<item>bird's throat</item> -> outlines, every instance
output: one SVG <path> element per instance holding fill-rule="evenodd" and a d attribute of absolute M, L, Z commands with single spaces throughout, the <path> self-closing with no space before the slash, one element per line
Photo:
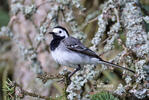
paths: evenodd
<path fill-rule="evenodd" d="M 55 36 L 54 34 L 53 39 L 50 44 L 50 48 L 52 52 L 53 51 L 59 46 L 61 40 L 62 40 L 66 37 Z"/>

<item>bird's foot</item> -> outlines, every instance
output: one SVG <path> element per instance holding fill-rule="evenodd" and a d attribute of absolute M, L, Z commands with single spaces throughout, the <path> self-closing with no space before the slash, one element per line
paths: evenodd
<path fill-rule="evenodd" d="M 57 81 L 57 82 L 66 83 L 67 85 L 71 84 L 71 80 L 68 76 L 68 78 L 64 78 Z"/>
<path fill-rule="evenodd" d="M 66 83 L 68 86 L 71 82 L 71 75 L 70 74 L 72 73 L 68 73 L 66 74 L 65 74 L 63 78 L 57 81 L 58 82 Z"/>

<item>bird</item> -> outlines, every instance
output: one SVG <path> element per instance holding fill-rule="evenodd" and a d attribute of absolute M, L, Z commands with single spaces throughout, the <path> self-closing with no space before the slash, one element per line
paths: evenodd
<path fill-rule="evenodd" d="M 48 33 L 53 35 L 53 39 L 50 44 L 50 48 L 51 54 L 54 60 L 59 64 L 65 66 L 67 66 L 75 68 L 75 69 L 71 74 L 70 72 L 69 78 L 74 75 L 77 71 L 79 71 L 82 67 L 83 66 L 87 64 L 93 64 L 95 65 L 100 64 L 104 64 L 106 65 L 115 67 L 130 71 L 130 72 L 134 73 L 136 72 L 128 68 L 120 66 L 104 60 L 98 56 L 95 52 L 83 45 L 80 40 L 69 35 L 67 29 L 61 26 L 57 26 L 53 28 L 51 32 Z"/>

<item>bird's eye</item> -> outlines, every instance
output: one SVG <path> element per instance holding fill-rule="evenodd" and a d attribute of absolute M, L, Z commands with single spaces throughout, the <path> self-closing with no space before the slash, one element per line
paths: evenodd
<path fill-rule="evenodd" d="M 62 33 L 62 31 L 59 31 L 59 33 Z"/>

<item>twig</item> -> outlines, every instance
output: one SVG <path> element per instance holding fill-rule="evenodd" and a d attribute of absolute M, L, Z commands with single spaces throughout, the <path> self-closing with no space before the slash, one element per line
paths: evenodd
<path fill-rule="evenodd" d="M 50 97 L 44 96 L 39 95 L 34 93 L 28 92 L 24 90 L 22 90 L 23 94 L 25 95 L 29 95 L 29 96 L 41 98 L 47 100 L 56 100 L 51 98 Z"/>
<path fill-rule="evenodd" d="M 16 22 L 17 17 L 16 16 L 12 16 L 8 24 L 9 25 L 7 26 L 11 28 L 13 23 L 14 23 L 15 20 Z"/>
<path fill-rule="evenodd" d="M 52 79 L 57 79 L 64 78 L 64 76 L 59 74 L 55 75 L 49 75 L 46 73 L 42 74 L 43 75 L 39 74 L 38 73 L 37 78 L 40 78 L 44 84 L 45 83 L 49 80 Z"/>
<path fill-rule="evenodd" d="M 65 85 L 64 90 L 64 95 L 66 100 L 67 100 L 67 98 L 68 92 L 67 94 L 66 90 L 70 82 L 70 81 L 68 77 L 69 73 L 67 73 L 64 75 L 56 74 L 58 75 L 49 75 L 45 73 L 45 74 L 42 75 L 38 74 L 37 77 L 41 79 L 42 79 L 43 83 L 47 82 L 49 79 L 56 79 L 63 78 L 64 80 Z M 23 90 L 21 86 L 19 84 L 15 83 L 15 86 L 19 87 L 21 89 L 21 93 L 24 95 L 22 96 L 27 95 L 29 96 L 41 98 L 47 100 L 56 100 L 54 98 L 46 97 L 48 96 L 43 96 L 33 93 Z"/>
<path fill-rule="evenodd" d="M 30 34 L 26 34 L 28 41 L 31 47 L 33 48 L 33 44 L 31 39 L 29 35 Z"/>
<path fill-rule="evenodd" d="M 64 81 L 64 86 L 65 84 L 64 91 L 65 100 L 67 100 L 68 93 L 66 91 L 68 86 L 71 82 L 69 77 L 68 77 L 70 73 L 65 73 L 65 75 L 59 75 L 61 74 L 53 75 L 49 75 L 46 73 L 42 74 L 43 75 L 39 74 L 36 76 L 41 79 L 43 82 L 44 83 L 45 83 L 50 79 L 58 79 L 62 78 L 61 82 L 62 81 Z M 59 80 L 58 82 L 60 82 Z"/>
<path fill-rule="evenodd" d="M 98 16 L 93 19 L 91 19 L 91 20 L 87 22 L 87 24 L 91 23 L 97 20 L 98 20 Z"/>
<path fill-rule="evenodd" d="M 98 20 L 98 16 L 94 18 L 87 22 L 83 24 L 82 24 L 80 29 L 82 30 L 89 24 L 97 20 Z"/>

